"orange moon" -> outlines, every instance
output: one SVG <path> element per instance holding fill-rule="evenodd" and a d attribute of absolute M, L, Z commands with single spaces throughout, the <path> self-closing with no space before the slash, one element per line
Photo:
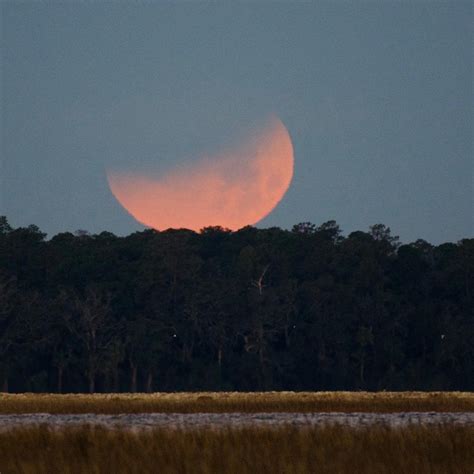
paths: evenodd
<path fill-rule="evenodd" d="M 288 131 L 278 118 L 272 118 L 256 135 L 235 147 L 217 155 L 201 158 L 195 162 L 182 167 L 178 167 L 158 177 L 132 172 L 128 173 L 107 171 L 108 183 L 113 194 L 122 206 L 140 223 L 158 230 L 173 228 L 185 228 L 198 231 L 204 227 L 219 226 L 233 230 L 257 223 L 271 212 L 286 193 L 292 179 L 294 163 L 292 143 Z"/>

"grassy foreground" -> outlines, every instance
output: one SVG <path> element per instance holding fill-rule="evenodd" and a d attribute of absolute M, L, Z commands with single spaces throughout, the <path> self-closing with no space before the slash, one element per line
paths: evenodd
<path fill-rule="evenodd" d="M 474 411 L 474 393 L 468 392 L 254 392 L 250 393 L 238 392 L 186 392 L 180 393 L 129 394 L 68 394 L 64 395 L 52 394 L 0 394 L 0 414 L 25 413 L 101 413 L 105 414 L 162 412 L 171 413 L 192 413 L 203 412 L 212 413 L 235 412 L 367 412 L 383 413 L 409 411 L 425 411 L 448 412 Z"/>
<path fill-rule="evenodd" d="M 454 473 L 471 473 L 474 465 L 474 427 L 439 425 L 430 427 L 418 426 L 392 428 L 381 426 L 366 428 L 351 428 L 343 426 L 328 426 L 301 428 L 288 427 L 272 428 L 237 428 L 225 430 L 202 429 L 179 432 L 165 429 L 137 432 L 113 430 L 88 426 L 58 430 L 41 427 L 22 428 L 0 433 L 0 472 L 5 473 L 62 473 L 161 473 L 165 474 L 190 473 L 196 474 L 297 473 L 362 473 L 366 474 L 403 473 Z"/>

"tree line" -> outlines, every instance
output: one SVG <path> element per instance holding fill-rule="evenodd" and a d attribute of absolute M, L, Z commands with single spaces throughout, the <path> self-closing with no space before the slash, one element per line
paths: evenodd
<path fill-rule="evenodd" d="M 234 232 L 218 227 L 205 228 L 198 233 L 189 230 L 141 231 L 122 238 L 106 231 L 93 236 L 84 231 L 61 233 L 48 240 L 38 227 L 12 228 L 5 217 L 0 217 L 0 387 L 3 391 L 54 392 L 89 392 L 207 390 L 474 390 L 474 238 L 434 246 L 423 240 L 403 245 L 382 223 L 344 236 L 334 220 L 318 226 L 307 222 L 295 225 L 292 230 L 245 228 Z"/>

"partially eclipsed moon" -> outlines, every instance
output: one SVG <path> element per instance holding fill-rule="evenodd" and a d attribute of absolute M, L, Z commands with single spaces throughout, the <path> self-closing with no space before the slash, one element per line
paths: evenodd
<path fill-rule="evenodd" d="M 187 228 L 197 231 L 208 226 L 220 226 L 234 230 L 257 223 L 271 212 L 287 191 L 293 175 L 293 148 L 288 131 L 279 119 L 273 118 L 256 137 L 224 153 L 205 158 L 181 168 L 177 168 L 159 177 L 154 178 L 144 174 L 107 172 L 107 177 L 112 192 L 123 207 L 137 220 L 143 224 L 158 230 L 170 228 Z"/>

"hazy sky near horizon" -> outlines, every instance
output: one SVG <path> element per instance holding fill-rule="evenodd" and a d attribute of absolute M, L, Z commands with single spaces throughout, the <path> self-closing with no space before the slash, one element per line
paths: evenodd
<path fill-rule="evenodd" d="M 346 234 L 382 222 L 406 242 L 421 238 L 437 243 L 473 236 L 473 175 L 472 2 L 231 2 L 1 2 L 2 49 L 1 54 L 1 120 L 0 215 L 5 214 L 14 227 L 34 223 L 50 235 L 82 228 L 94 233 L 106 230 L 122 235 L 143 229 L 117 202 L 107 185 L 106 170 L 160 171 L 191 162 L 200 155 L 226 146 L 274 113 L 282 120 L 291 135 L 295 156 L 294 179 L 284 199 L 258 227 L 277 226 L 287 228 L 304 220 L 318 224 L 334 218 Z"/>

